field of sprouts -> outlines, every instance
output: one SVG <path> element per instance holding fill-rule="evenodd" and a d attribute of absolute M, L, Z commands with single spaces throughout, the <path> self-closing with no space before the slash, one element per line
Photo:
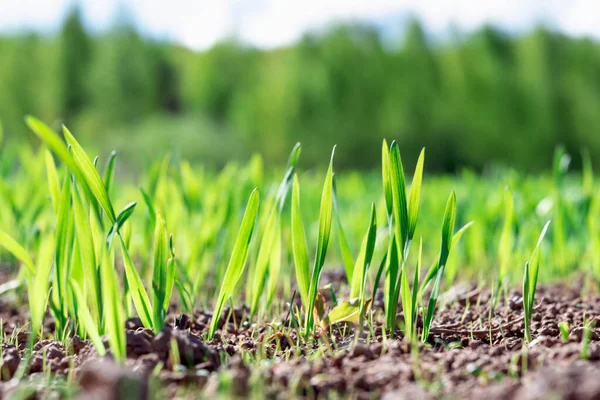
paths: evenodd
<path fill-rule="evenodd" d="M 382 143 L 381 163 L 368 172 L 336 171 L 335 153 L 344 151 L 343 143 L 332 150 L 328 170 L 303 168 L 300 143 L 291 149 L 287 166 L 281 169 L 265 169 L 258 154 L 245 164 L 232 163 L 217 171 L 194 167 L 167 154 L 156 154 L 141 176 L 132 178 L 121 166 L 127 163 L 114 153 L 100 158 L 88 153 L 67 128 L 57 133 L 33 116 L 25 121 L 40 143 L 17 148 L 0 141 L 0 398 L 263 398 L 450 398 L 523 399 L 546 398 L 592 399 L 600 397 L 600 292 L 600 196 L 587 153 L 569 155 L 557 148 L 551 173 L 539 177 L 499 168 L 480 174 L 465 172 L 452 176 L 427 176 L 425 148 L 414 165 L 403 165 L 398 143 Z M 582 172 L 568 173 L 571 156 L 582 162 Z"/>

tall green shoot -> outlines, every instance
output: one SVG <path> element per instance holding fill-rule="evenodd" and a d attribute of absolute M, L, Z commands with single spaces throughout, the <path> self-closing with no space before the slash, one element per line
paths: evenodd
<path fill-rule="evenodd" d="M 153 300 L 152 304 L 153 310 L 153 327 L 156 333 L 163 328 L 169 304 L 175 277 L 175 260 L 172 245 L 172 240 L 169 239 L 165 221 L 159 212 L 156 216 L 156 224 L 154 238 L 153 280 L 152 278 Z"/>
<path fill-rule="evenodd" d="M 237 284 L 243 273 L 245 266 L 251 239 L 254 227 L 259 204 L 259 195 L 257 190 L 255 189 L 250 196 L 242 222 L 237 236 L 231 257 L 224 276 L 214 309 L 210 325 L 208 337 L 212 339 L 217 329 L 218 323 L 224 304 L 234 293 Z"/>
<path fill-rule="evenodd" d="M 422 150 L 417 162 L 410 191 L 407 199 L 405 178 L 398 144 L 394 140 L 388 152 L 385 140 L 382 152 L 383 179 L 386 202 L 388 213 L 388 223 L 391 223 L 388 254 L 397 253 L 397 261 L 392 257 L 387 256 L 385 294 L 386 318 L 386 326 L 391 332 L 396 326 L 396 311 L 400 295 L 401 275 L 408 256 L 416 228 L 419 211 L 425 151 Z"/>
<path fill-rule="evenodd" d="M 314 330 L 315 325 L 313 312 L 318 291 L 318 285 L 325 259 L 330 236 L 333 210 L 333 159 L 335 152 L 335 146 L 332 153 L 322 192 L 321 197 L 319 224 L 319 229 L 316 252 L 312 274 L 309 269 L 308 252 L 306 244 L 306 237 L 300 210 L 300 196 L 298 179 L 295 176 L 292 198 L 292 246 L 298 285 L 302 300 L 305 307 L 305 336 Z"/>
<path fill-rule="evenodd" d="M 525 331 L 524 334 L 526 342 L 530 342 L 532 338 L 530 329 L 531 321 L 534 305 L 536 288 L 537 284 L 540 259 L 541 245 L 550 223 L 549 220 L 544 226 L 534 249 L 529 260 L 525 265 L 525 268 L 523 282 L 523 298 L 524 320 Z"/>
<path fill-rule="evenodd" d="M 421 338 L 422 342 L 426 342 L 428 338 L 435 311 L 445 267 L 452 247 L 456 216 L 456 197 L 454 191 L 450 195 L 446 205 L 442 228 L 442 232 L 441 247 L 437 270 L 434 284 L 427 306 L 424 311 L 423 324 L 423 329 Z"/>
<path fill-rule="evenodd" d="M 254 272 L 251 277 L 251 293 L 251 315 L 254 316 L 258 310 L 259 303 L 265 284 L 265 279 L 268 273 L 270 277 L 278 272 L 276 268 L 272 268 L 271 261 L 273 261 L 273 253 L 280 238 L 281 233 L 279 227 L 282 213 L 286 198 L 293 180 L 294 175 L 301 149 L 300 143 L 297 143 L 292 150 L 288 160 L 286 171 L 283 179 L 280 183 L 273 202 L 268 210 L 267 219 L 263 234 L 256 259 Z"/>

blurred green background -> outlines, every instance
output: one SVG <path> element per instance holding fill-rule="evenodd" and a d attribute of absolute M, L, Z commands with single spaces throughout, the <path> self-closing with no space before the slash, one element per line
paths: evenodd
<path fill-rule="evenodd" d="M 124 19 L 107 32 L 90 35 L 76 8 L 71 11 L 57 34 L 47 35 L 29 33 L 5 34 L 0 38 L 0 116 L 9 146 L 25 140 L 38 144 L 22 122 L 25 114 L 35 115 L 57 129 L 64 122 L 87 147 L 103 153 L 116 148 L 121 154 L 120 161 L 133 169 L 169 151 L 192 162 L 220 166 L 231 159 L 247 160 L 254 151 L 262 153 L 268 165 L 282 165 L 294 143 L 302 141 L 304 165 L 323 165 L 328 161 L 332 146 L 337 143 L 336 168 L 370 169 L 379 167 L 382 138 L 399 140 L 406 163 L 412 166 L 421 147 L 427 147 L 427 170 L 450 173 L 466 167 L 481 170 L 494 164 L 509 165 L 527 171 L 549 170 L 555 145 L 563 144 L 568 152 L 577 154 L 586 147 L 594 158 L 600 158 L 600 44 L 592 40 L 572 38 L 542 27 L 510 35 L 489 25 L 469 33 L 455 33 L 441 40 L 433 40 L 416 19 L 405 25 L 396 37 L 384 37 L 375 26 L 357 23 L 336 25 L 306 35 L 291 45 L 265 50 L 232 40 L 223 40 L 204 51 L 194 51 L 180 45 L 148 39 Z"/>

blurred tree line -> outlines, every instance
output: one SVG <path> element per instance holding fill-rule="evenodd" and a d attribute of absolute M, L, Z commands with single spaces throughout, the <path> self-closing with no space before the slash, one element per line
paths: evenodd
<path fill-rule="evenodd" d="M 145 39 L 128 22 L 118 23 L 110 32 L 95 37 L 86 32 L 76 8 L 68 17 L 57 37 L 43 37 L 33 34 L 0 37 L 0 118 L 9 137 L 32 140 L 21 119 L 31 113 L 59 127 L 64 122 L 90 145 L 102 150 L 118 147 L 132 163 L 158 155 L 167 148 L 192 160 L 218 164 L 259 150 L 270 163 L 282 163 L 295 142 L 303 141 L 303 163 L 326 164 L 333 143 L 340 145 L 336 158 L 337 167 L 374 168 L 379 164 L 381 138 L 398 139 L 410 164 L 423 146 L 427 147 L 427 167 L 436 171 L 453 171 L 464 166 L 480 169 L 491 163 L 502 163 L 533 171 L 550 167 L 554 147 L 561 142 L 572 153 L 587 147 L 595 158 L 600 158 L 600 45 L 592 40 L 570 38 L 541 27 L 517 38 L 489 26 L 467 35 L 457 33 L 442 42 L 431 41 L 416 20 L 407 24 L 404 35 L 396 41 L 384 40 L 376 28 L 364 25 L 338 25 L 320 33 L 308 34 L 292 46 L 263 51 L 228 39 L 203 52 L 195 52 L 177 45 Z"/>

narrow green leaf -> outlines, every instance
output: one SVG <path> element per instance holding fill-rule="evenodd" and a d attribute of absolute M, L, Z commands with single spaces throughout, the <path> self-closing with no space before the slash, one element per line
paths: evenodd
<path fill-rule="evenodd" d="M 115 212 L 111 203 L 105 186 L 94 164 L 92 163 L 83 149 L 68 129 L 63 125 L 63 130 L 67 143 L 72 147 L 73 151 L 74 159 L 85 179 L 91 191 L 109 219 L 110 223 L 114 223 L 116 218 Z"/>
<path fill-rule="evenodd" d="M 424 343 L 428 338 L 430 329 L 433 318 L 441 284 L 441 282 L 446 264 L 452 245 L 454 228 L 456 217 L 456 200 L 455 193 L 452 191 L 447 202 L 442 227 L 442 235 L 440 255 L 438 263 L 438 267 L 434 284 L 428 303 L 427 308 L 425 312 L 423 325 L 422 340 Z"/>
<path fill-rule="evenodd" d="M 104 356 L 106 352 L 103 342 L 99 333 L 99 329 L 95 319 L 92 315 L 86 304 L 86 300 L 81 289 L 75 280 L 71 279 L 70 284 L 75 300 L 78 305 L 78 323 L 82 325 L 95 348 L 97 352 L 100 356 Z"/>
<path fill-rule="evenodd" d="M 153 290 L 153 308 L 154 314 L 153 325 L 155 332 L 159 332 L 163 327 L 168 305 L 167 294 L 172 288 L 167 287 L 169 278 L 171 273 L 168 269 L 169 265 L 169 256 L 168 234 L 165 221 L 159 212 L 156 217 L 156 224 L 154 236 L 154 251 L 153 274 L 152 286 Z"/>
<path fill-rule="evenodd" d="M 437 257 L 430 267 L 421 285 L 420 290 L 420 295 L 422 295 L 427 286 L 430 282 L 435 276 L 438 270 L 439 265 L 440 253 L 438 253 Z M 457 245 L 464 234 L 474 223 L 473 220 L 465 225 L 454 234 L 452 242 L 452 247 L 455 247 Z"/>
<path fill-rule="evenodd" d="M 296 278 L 298 287 L 302 302 L 307 307 L 309 302 L 308 298 L 310 287 L 310 276 L 308 254 L 305 231 L 300 212 L 300 188 L 297 176 L 295 174 L 294 179 L 292 197 L 291 216 L 292 236 L 292 247 L 295 266 Z"/>
<path fill-rule="evenodd" d="M 419 281 L 421 273 L 422 259 L 422 247 L 423 241 L 421 236 L 419 246 L 419 250 L 417 264 L 414 275 L 413 283 L 412 296 L 412 302 L 412 328 L 411 335 L 416 335 L 416 324 L 419 300 L 418 294 L 419 290 Z"/>
<path fill-rule="evenodd" d="M 62 305 L 62 310 L 66 310 L 68 302 L 68 293 L 67 288 L 69 276 L 69 262 L 71 243 L 70 231 L 72 228 L 74 215 L 71 212 L 71 195 L 72 180 L 70 175 L 66 174 L 63 182 L 59 205 L 59 211 L 57 217 L 56 239 L 55 268 L 58 279 L 54 283 L 54 288 L 57 292 L 58 298 Z"/>
<path fill-rule="evenodd" d="M 94 195 L 90 188 L 87 180 L 65 144 L 59 136 L 55 132 L 42 122 L 31 116 L 26 116 L 25 120 L 30 129 L 47 144 L 50 148 L 66 166 L 71 173 L 75 176 L 78 182 L 82 187 L 85 192 L 91 199 Z"/>
<path fill-rule="evenodd" d="M 389 240 L 386 261 L 386 281 L 385 290 L 386 324 L 389 330 L 393 330 L 396 326 L 396 320 L 397 300 L 396 293 L 399 293 L 396 286 L 400 259 L 398 244 L 398 240 L 396 240 L 395 234 L 393 231 Z"/>
<path fill-rule="evenodd" d="M 124 326 L 125 322 L 124 310 L 121 302 L 122 298 L 122 294 L 120 290 L 114 264 L 114 259 L 109 248 L 105 247 L 104 250 L 100 269 L 101 279 L 103 287 L 102 294 L 105 312 L 105 327 L 108 334 L 108 341 L 113 355 L 117 361 L 122 362 L 126 357 L 126 342 Z"/>
<path fill-rule="evenodd" d="M 55 213 L 58 213 L 59 200 L 60 196 L 60 183 L 54 160 L 51 153 L 47 149 L 45 152 L 45 160 L 47 175 L 48 182 L 50 195 L 51 200 Z"/>
<path fill-rule="evenodd" d="M 155 222 L 156 213 L 152 200 L 148 193 L 141 187 L 140 186 L 140 191 L 142 195 L 144 202 L 147 206 L 153 228 L 155 226 L 156 220 Z"/>
<path fill-rule="evenodd" d="M 404 259 L 406 255 L 408 240 L 408 214 L 405 179 L 398 144 L 394 141 L 391 146 L 390 153 L 390 169 L 391 185 L 394 205 L 393 209 L 395 224 L 396 237 L 398 241 L 399 251 L 400 256 Z"/>
<path fill-rule="evenodd" d="M 252 292 L 251 315 L 255 315 L 257 311 L 269 264 L 270 254 L 273 248 L 273 244 L 275 240 L 277 217 L 278 213 L 274 204 L 270 210 L 263 234 L 255 264 L 253 273 L 251 274 L 252 278 L 251 284 Z"/>
<path fill-rule="evenodd" d="M 411 241 L 414 235 L 418 218 L 421 194 L 421 189 L 423 172 L 425 149 L 423 149 L 419 156 L 411 186 L 410 193 L 410 197 L 408 205 L 408 240 Z"/>
<path fill-rule="evenodd" d="M 126 278 L 134 305 L 140 319 L 145 327 L 153 328 L 153 309 L 148 296 L 138 272 L 135 267 L 131 259 L 127 249 L 126 244 L 122 236 L 118 235 L 120 239 L 123 262 Z"/>
<path fill-rule="evenodd" d="M 97 322 L 101 315 L 101 311 L 102 301 L 99 283 L 97 282 L 98 272 L 96 258 L 96 253 L 91 225 L 89 224 L 90 213 L 84 202 L 83 197 L 80 193 L 77 187 L 73 187 L 73 206 L 75 221 L 75 225 L 79 247 L 81 261 L 85 276 L 85 281 L 87 286 L 90 290 L 90 297 L 92 305 L 92 312 Z"/>
<path fill-rule="evenodd" d="M 111 245 L 114 235 L 118 233 L 122 227 L 132 214 L 134 211 L 137 204 L 136 202 L 132 202 L 127 205 L 124 208 L 119 214 L 110 229 L 106 240 L 109 246 Z"/>
<path fill-rule="evenodd" d="M 308 301 L 309 306 L 306 310 L 306 325 L 305 334 L 313 329 L 314 321 L 314 317 L 312 311 L 315 304 L 318 288 L 318 284 L 324 263 L 330 236 L 333 208 L 333 159 L 335 152 L 335 145 L 332 152 L 328 170 L 326 176 L 321 197 L 320 213 L 319 218 L 319 230 L 315 260 L 313 271 L 311 277 Z"/>
<path fill-rule="evenodd" d="M 390 159 L 389 148 L 386 140 L 384 138 L 382 146 L 382 179 L 384 190 L 385 200 L 387 211 L 388 217 L 390 221 L 393 214 L 393 203 L 392 182 L 390 164 Z"/>
<path fill-rule="evenodd" d="M 111 189 L 113 185 L 115 171 L 116 153 L 115 151 L 112 151 L 107 161 L 104 171 L 103 181 L 107 194 L 110 196 Z"/>
<path fill-rule="evenodd" d="M 6 233 L 0 229 L 0 244 L 16 258 L 23 264 L 27 267 L 29 273 L 32 275 L 35 273 L 35 266 L 31 258 L 26 250 L 10 236 Z"/>
<path fill-rule="evenodd" d="M 28 294 L 31 322 L 31 331 L 33 335 L 37 335 L 41 329 L 46 311 L 49 292 L 49 280 L 52 267 L 52 261 L 54 244 L 52 238 L 44 238 L 40 245 L 37 267 L 30 283 L 28 285 Z"/>
<path fill-rule="evenodd" d="M 374 203 L 372 203 L 369 224 L 361 245 L 360 251 L 354 267 L 354 278 L 351 282 L 350 299 L 357 298 L 357 297 L 364 301 L 364 292 L 368 269 L 371 263 L 375 245 L 377 228 L 376 212 Z"/>
<path fill-rule="evenodd" d="M 406 267 L 401 270 L 400 288 L 403 314 L 405 325 L 405 334 L 408 338 L 412 338 L 413 327 L 412 325 L 413 321 L 412 317 L 413 313 L 413 306 L 412 299 L 408 277 L 407 267 Z"/>
<path fill-rule="evenodd" d="M 551 221 L 547 221 L 542 230 L 530 259 L 529 262 L 529 275 L 530 273 L 529 280 L 530 284 L 529 291 L 531 298 L 529 303 L 533 306 L 534 302 L 539 270 L 540 256 L 540 250 L 541 244 L 546 234 L 549 227 Z"/>
<path fill-rule="evenodd" d="M 166 289 L 166 293 L 163 306 L 167 312 L 169 307 L 175 280 L 176 270 L 175 272 L 176 260 L 173 244 L 173 238 L 170 234 L 169 241 L 169 257 L 167 261 L 167 270 Z"/>
<path fill-rule="evenodd" d="M 443 224 L 442 231 L 442 238 L 440 256 L 440 260 L 439 265 L 445 265 L 452 245 L 453 236 L 456 217 L 456 197 L 454 192 L 452 192 L 448 200 L 445 211 Z"/>
<path fill-rule="evenodd" d="M 219 318 L 223 307 L 226 301 L 233 295 L 236 286 L 243 273 L 246 262 L 249 247 L 254 227 L 259 205 L 259 196 L 258 192 L 255 188 L 250 196 L 242 222 L 236 239 L 231 257 L 225 273 L 213 314 L 209 331 L 209 338 L 213 338 L 216 331 Z"/>

